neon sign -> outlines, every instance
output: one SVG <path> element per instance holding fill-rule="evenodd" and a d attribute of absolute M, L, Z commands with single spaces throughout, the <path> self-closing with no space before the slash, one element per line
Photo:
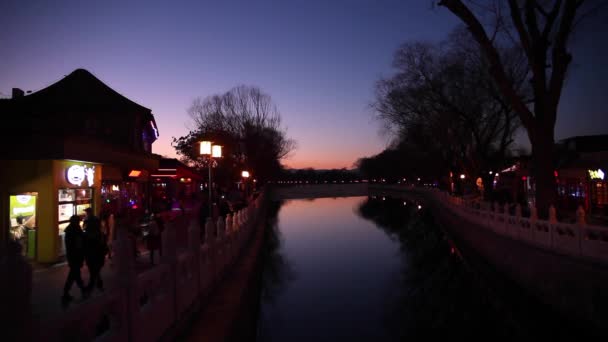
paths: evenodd
<path fill-rule="evenodd" d="M 588 170 L 589 175 L 591 179 L 598 179 L 603 180 L 604 178 L 604 172 L 600 169 L 596 169 L 598 170 Z"/>
<path fill-rule="evenodd" d="M 74 185 L 81 186 L 85 178 L 89 186 L 94 186 L 94 180 L 95 166 L 89 167 L 85 165 L 73 165 L 67 169 L 67 173 L 66 177 L 68 182 Z"/>

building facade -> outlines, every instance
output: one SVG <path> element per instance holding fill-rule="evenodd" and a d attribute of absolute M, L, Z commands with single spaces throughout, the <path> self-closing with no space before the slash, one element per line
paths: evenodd
<path fill-rule="evenodd" d="M 43 263 L 52 263 L 58 261 L 64 253 L 63 232 L 71 215 L 84 215 L 84 209 L 91 207 L 97 216 L 111 203 L 114 210 L 150 205 L 149 174 L 158 168 L 158 159 L 151 151 L 152 144 L 158 137 L 158 130 L 151 110 L 128 99 L 115 91 L 84 69 L 78 69 L 57 82 L 39 91 L 26 95 L 18 89 L 13 89 L 12 99 L 0 100 L 0 115 L 4 118 L 10 118 L 10 124 L 0 126 L 0 153 L 2 157 L 0 171 L 2 182 L 0 190 L 0 207 L 3 238 L 20 240 L 25 254 L 31 259 Z"/>

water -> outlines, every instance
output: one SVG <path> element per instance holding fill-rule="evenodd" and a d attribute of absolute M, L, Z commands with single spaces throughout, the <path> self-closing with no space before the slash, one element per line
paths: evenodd
<path fill-rule="evenodd" d="M 277 214 L 268 231 L 257 341 L 396 341 L 416 338 L 447 337 L 458 339 L 476 337 L 495 340 L 514 340 L 575 334 L 560 318 L 501 278 L 482 276 L 461 254 L 457 245 L 435 224 L 432 212 L 419 202 L 383 197 L 348 197 L 288 201 L 276 204 Z"/>

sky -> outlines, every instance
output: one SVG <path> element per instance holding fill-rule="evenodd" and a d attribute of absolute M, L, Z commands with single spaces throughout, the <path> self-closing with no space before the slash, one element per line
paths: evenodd
<path fill-rule="evenodd" d="M 374 120 L 370 104 L 374 100 L 374 83 L 382 77 L 390 76 L 393 53 L 402 43 L 415 40 L 440 41 L 460 22 L 444 8 L 433 8 L 430 0 L 393 0 L 225 1 L 25 1 L 3 0 L 0 5 L 0 96 L 9 97 L 13 87 L 37 91 L 59 80 L 76 69 L 83 68 L 126 97 L 153 110 L 161 135 L 153 146 L 153 152 L 170 157 L 176 156 L 170 139 L 186 135 L 192 126 L 187 110 L 194 99 L 224 92 L 240 84 L 257 86 L 270 95 L 280 111 L 288 136 L 297 142 L 297 149 L 282 163 L 292 168 L 351 168 L 358 158 L 377 154 L 385 148 L 390 139 L 380 131 L 380 123 Z M 560 106 L 556 130 L 556 140 L 576 135 L 608 133 L 608 72 L 604 65 L 608 59 L 608 17 L 602 12 L 584 22 L 572 42 L 574 60 Z M 516 142 L 523 146 L 529 146 L 525 134 L 520 134 Z"/>

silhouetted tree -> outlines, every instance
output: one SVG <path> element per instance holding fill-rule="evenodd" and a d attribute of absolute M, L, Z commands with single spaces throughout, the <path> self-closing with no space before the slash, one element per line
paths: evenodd
<path fill-rule="evenodd" d="M 452 33 L 448 42 L 438 45 L 417 42 L 405 44 L 395 53 L 394 65 L 397 73 L 390 78 L 379 81 L 374 106 L 380 119 L 395 130 L 399 139 L 419 148 L 435 158 L 441 158 L 449 169 L 465 171 L 473 182 L 479 176 L 485 179 L 487 189 L 491 189 L 492 178 L 487 172 L 501 167 L 512 143 L 514 134 L 519 126 L 519 119 L 499 92 L 487 70 L 487 61 L 478 50 L 467 32 L 458 30 Z M 509 76 L 519 85 L 518 92 L 525 92 L 524 80 L 527 70 L 518 49 L 505 49 L 500 52 L 509 63 Z"/>
<path fill-rule="evenodd" d="M 503 96 L 511 108 L 517 112 L 531 142 L 533 163 L 533 173 L 536 185 L 536 205 L 542 216 L 546 216 L 550 205 L 556 203 L 556 181 L 553 173 L 554 149 L 554 132 L 557 110 L 568 68 L 572 60 L 572 56 L 568 49 L 568 41 L 574 29 L 577 19 L 585 16 L 581 8 L 585 0 L 524 1 L 508 0 L 508 10 L 503 9 L 504 3 L 500 1 L 488 1 L 482 5 L 471 0 L 466 4 L 460 0 L 442 0 L 437 3 L 445 7 L 458 17 L 467 27 L 488 60 L 488 69 Z M 533 91 L 533 104 L 531 109 L 525 98 L 521 96 L 509 75 L 505 62 L 500 53 L 499 47 L 506 40 L 514 41 L 524 50 L 530 70 L 529 78 Z M 506 12 L 510 14 L 510 22 L 501 15 Z M 603 3 L 585 2 L 594 7 Z M 493 19 L 488 22 L 488 13 Z"/>
<path fill-rule="evenodd" d="M 224 157 L 221 161 L 219 166 L 222 170 L 219 174 L 230 179 L 238 179 L 242 170 L 246 169 L 259 181 L 263 182 L 278 174 L 282 167 L 279 161 L 295 148 L 295 142 L 286 136 L 286 132 L 281 126 L 280 114 L 269 96 L 256 87 L 238 86 L 222 94 L 209 96 L 203 99 L 199 98 L 194 101 L 189 111 L 195 127 L 185 136 L 173 139 L 173 146 L 181 157 L 187 162 L 199 167 L 204 167 L 204 160 L 200 157 L 198 141 L 211 140 L 216 144 L 223 145 Z"/>

